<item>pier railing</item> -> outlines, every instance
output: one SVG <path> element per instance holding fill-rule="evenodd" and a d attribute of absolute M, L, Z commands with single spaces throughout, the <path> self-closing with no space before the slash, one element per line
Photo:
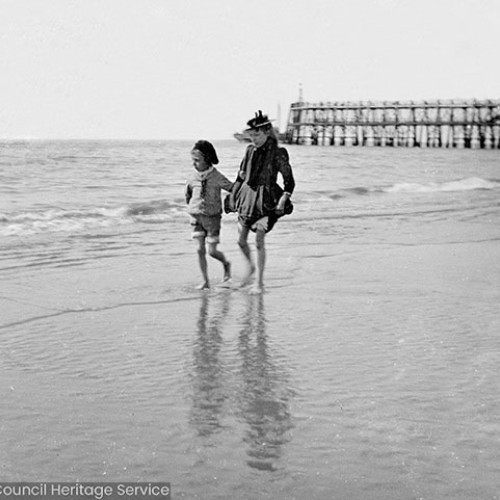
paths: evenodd
<path fill-rule="evenodd" d="M 291 104 L 285 137 L 285 142 L 292 144 L 345 146 L 384 146 L 417 147 L 470 148 L 500 149 L 500 100 L 435 100 L 437 101 L 351 102 L 338 102 L 314 103 L 298 102 Z"/>

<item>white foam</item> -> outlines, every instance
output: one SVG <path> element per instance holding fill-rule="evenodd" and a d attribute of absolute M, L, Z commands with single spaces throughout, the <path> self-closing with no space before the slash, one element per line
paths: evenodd
<path fill-rule="evenodd" d="M 168 209 L 164 206 L 165 211 L 153 210 L 149 213 L 134 212 L 129 205 L 124 206 L 91 208 L 80 210 L 47 209 L 39 212 L 33 211 L 8 215 L 0 213 L 0 236 L 30 235 L 45 232 L 77 232 L 87 229 L 117 225 L 130 224 L 136 222 L 160 222 L 167 221 L 178 216 L 179 208 L 174 206 Z"/>
<path fill-rule="evenodd" d="M 399 183 L 383 189 L 384 192 L 391 193 L 409 192 L 410 193 L 441 192 L 462 191 L 467 191 L 481 189 L 495 189 L 500 187 L 500 182 L 495 181 L 491 181 L 476 177 L 471 177 L 463 179 L 441 183 L 431 183 L 427 184 L 411 183 Z"/>

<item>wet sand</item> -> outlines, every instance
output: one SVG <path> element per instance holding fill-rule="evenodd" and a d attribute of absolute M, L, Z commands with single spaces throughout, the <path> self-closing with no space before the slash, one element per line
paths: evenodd
<path fill-rule="evenodd" d="M 186 237 L 168 257 L 154 252 L 139 259 L 126 255 L 109 267 L 104 260 L 71 273 L 60 267 L 20 277 L 2 311 L 3 361 L 2 392 L 4 445 L 0 453 L 3 477 L 9 480 L 54 481 L 172 481 L 173 498 L 314 499 L 347 498 L 353 499 L 450 498 L 495 498 L 497 491 L 499 414 L 498 350 L 500 269 L 498 264 L 499 242 L 452 244 L 335 244 L 335 235 L 327 237 L 312 231 L 299 241 L 294 228 L 284 226 L 268 237 L 267 293 L 255 297 L 242 290 L 219 288 L 223 267 L 212 259 L 208 264 L 214 287 L 208 291 L 194 290 L 199 281 L 194 245 Z M 234 283 L 243 275 L 243 261 L 235 245 L 236 225 L 227 223 L 221 248 L 233 262 Z"/>

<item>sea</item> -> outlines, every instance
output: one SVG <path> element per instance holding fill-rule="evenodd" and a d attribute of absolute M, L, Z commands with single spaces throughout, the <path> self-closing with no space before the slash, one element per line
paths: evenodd
<path fill-rule="evenodd" d="M 500 498 L 500 155 L 498 150 L 333 147 L 286 145 L 296 180 L 293 214 L 281 218 L 266 238 L 265 294 L 254 295 L 237 285 L 246 268 L 237 244 L 236 214 L 223 214 L 220 249 L 232 263 L 232 283 L 222 284 L 222 265 L 209 257 L 210 290 L 197 290 L 201 277 L 182 190 L 192 168 L 190 151 L 195 141 L 24 141 L 0 141 L 0 372 L 0 481 L 171 482 L 172 499 L 345 500 L 491 500 Z M 231 180 L 235 178 L 246 144 L 230 140 L 213 142 L 220 160 L 217 168 Z"/>

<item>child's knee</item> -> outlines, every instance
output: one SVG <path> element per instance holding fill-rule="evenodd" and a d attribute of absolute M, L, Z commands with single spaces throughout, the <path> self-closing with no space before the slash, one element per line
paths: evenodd
<path fill-rule="evenodd" d="M 237 241 L 238 246 L 242 249 L 247 247 L 248 245 L 246 238 L 240 237 Z"/>
<path fill-rule="evenodd" d="M 216 245 L 209 245 L 208 250 L 208 254 L 212 257 L 214 257 L 218 254 L 217 247 Z"/>

